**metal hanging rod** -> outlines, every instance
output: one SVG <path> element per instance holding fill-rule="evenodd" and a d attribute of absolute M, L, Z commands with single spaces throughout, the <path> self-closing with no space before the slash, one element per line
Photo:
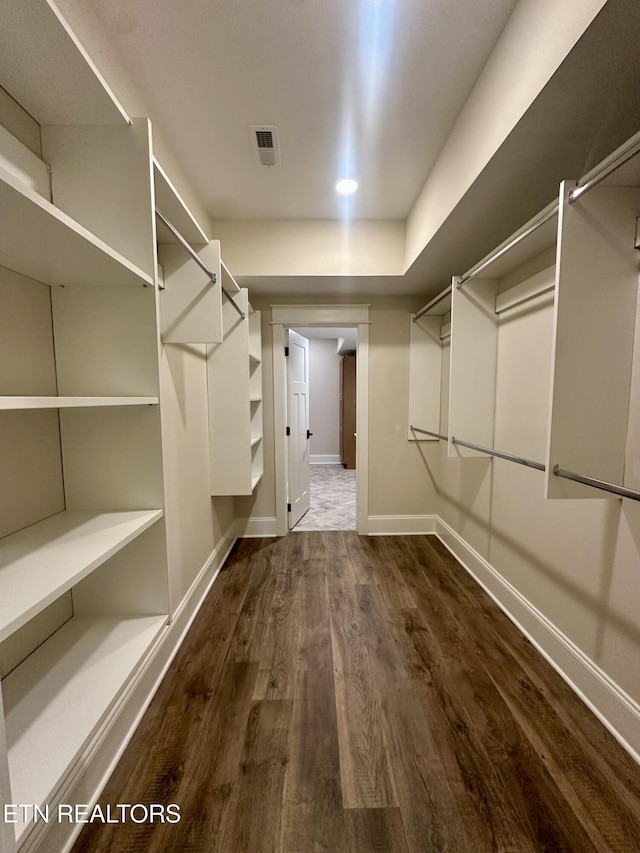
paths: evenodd
<path fill-rule="evenodd" d="M 170 231 L 195 262 L 198 266 L 207 276 L 213 284 L 217 284 L 217 278 L 216 274 L 210 271 L 190 245 L 181 234 L 163 215 L 156 207 L 156 215 Z M 239 307 L 232 297 L 222 285 L 221 288 L 222 292 L 242 319 L 244 320 L 246 316 L 244 311 Z"/>
<path fill-rule="evenodd" d="M 573 204 L 576 201 L 584 194 L 597 185 L 608 176 L 626 163 L 640 152 L 640 134 L 637 134 L 621 146 L 609 157 L 589 173 L 578 181 L 578 186 L 569 193 L 568 200 L 569 204 Z"/>
<path fill-rule="evenodd" d="M 239 315 L 242 320 L 244 320 L 246 316 L 245 312 L 239 307 L 231 295 L 227 292 L 225 288 L 221 286 L 222 292 L 235 310 Z"/>
<path fill-rule="evenodd" d="M 440 293 L 413 315 L 412 320 L 414 322 L 436 304 L 451 294 L 451 285 L 449 285 Z"/>
<path fill-rule="evenodd" d="M 475 268 L 461 277 L 455 286 L 459 289 L 469 281 L 476 277 L 489 266 L 529 236 L 558 213 L 559 206 L 556 202 L 552 207 L 541 213 L 540 217 L 521 233 L 516 236 L 505 245 L 498 249 Z"/>
<path fill-rule="evenodd" d="M 603 481 L 574 473 L 560 468 L 558 465 L 554 465 L 553 471 L 553 475 L 571 480 L 633 500 L 640 501 L 640 492 L 624 487 L 619 486 Z"/>
<path fill-rule="evenodd" d="M 437 438 L 441 440 L 448 441 L 448 436 L 443 435 L 430 431 L 415 427 L 412 425 L 409 426 L 411 431 L 431 436 Z"/>
<path fill-rule="evenodd" d="M 506 453 L 474 444 L 463 441 L 453 437 L 452 443 L 512 462 L 537 470 L 546 471 L 545 465 L 522 457 Z"/>

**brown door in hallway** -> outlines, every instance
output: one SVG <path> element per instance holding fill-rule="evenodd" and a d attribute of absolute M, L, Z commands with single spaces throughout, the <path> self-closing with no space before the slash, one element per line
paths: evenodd
<path fill-rule="evenodd" d="M 356 469 L 356 355 L 344 355 L 341 362 L 340 401 L 340 444 L 341 460 L 344 467 L 350 469 Z"/>

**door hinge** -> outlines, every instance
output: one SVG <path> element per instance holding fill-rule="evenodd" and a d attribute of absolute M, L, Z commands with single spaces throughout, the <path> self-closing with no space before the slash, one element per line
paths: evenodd
<path fill-rule="evenodd" d="M 291 434 L 290 428 L 288 425 L 286 428 L 286 436 L 290 436 Z"/>
<path fill-rule="evenodd" d="M 288 357 L 289 355 L 289 348 L 290 347 L 286 346 L 284 348 L 284 353 L 285 357 Z"/>
<path fill-rule="evenodd" d="M 292 507 L 291 503 L 287 503 L 287 511 L 290 512 L 292 511 Z"/>

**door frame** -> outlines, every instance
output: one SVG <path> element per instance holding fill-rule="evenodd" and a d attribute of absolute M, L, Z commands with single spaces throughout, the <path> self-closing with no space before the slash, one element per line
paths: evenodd
<path fill-rule="evenodd" d="M 356 429 L 357 433 L 356 470 L 356 530 L 361 535 L 368 535 L 368 460 L 369 334 L 369 304 L 355 305 L 272 305 L 273 367 L 275 457 L 275 488 L 276 536 L 286 536 L 288 532 L 287 513 L 287 493 L 288 471 L 286 436 L 286 412 L 287 404 L 285 346 L 285 327 L 357 327 L 356 392 Z"/>

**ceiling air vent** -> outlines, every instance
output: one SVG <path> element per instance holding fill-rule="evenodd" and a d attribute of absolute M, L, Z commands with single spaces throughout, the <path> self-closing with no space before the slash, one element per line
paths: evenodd
<path fill-rule="evenodd" d="M 280 165 L 280 155 L 277 126 L 250 126 L 252 142 L 256 163 L 263 166 L 276 166 Z"/>

